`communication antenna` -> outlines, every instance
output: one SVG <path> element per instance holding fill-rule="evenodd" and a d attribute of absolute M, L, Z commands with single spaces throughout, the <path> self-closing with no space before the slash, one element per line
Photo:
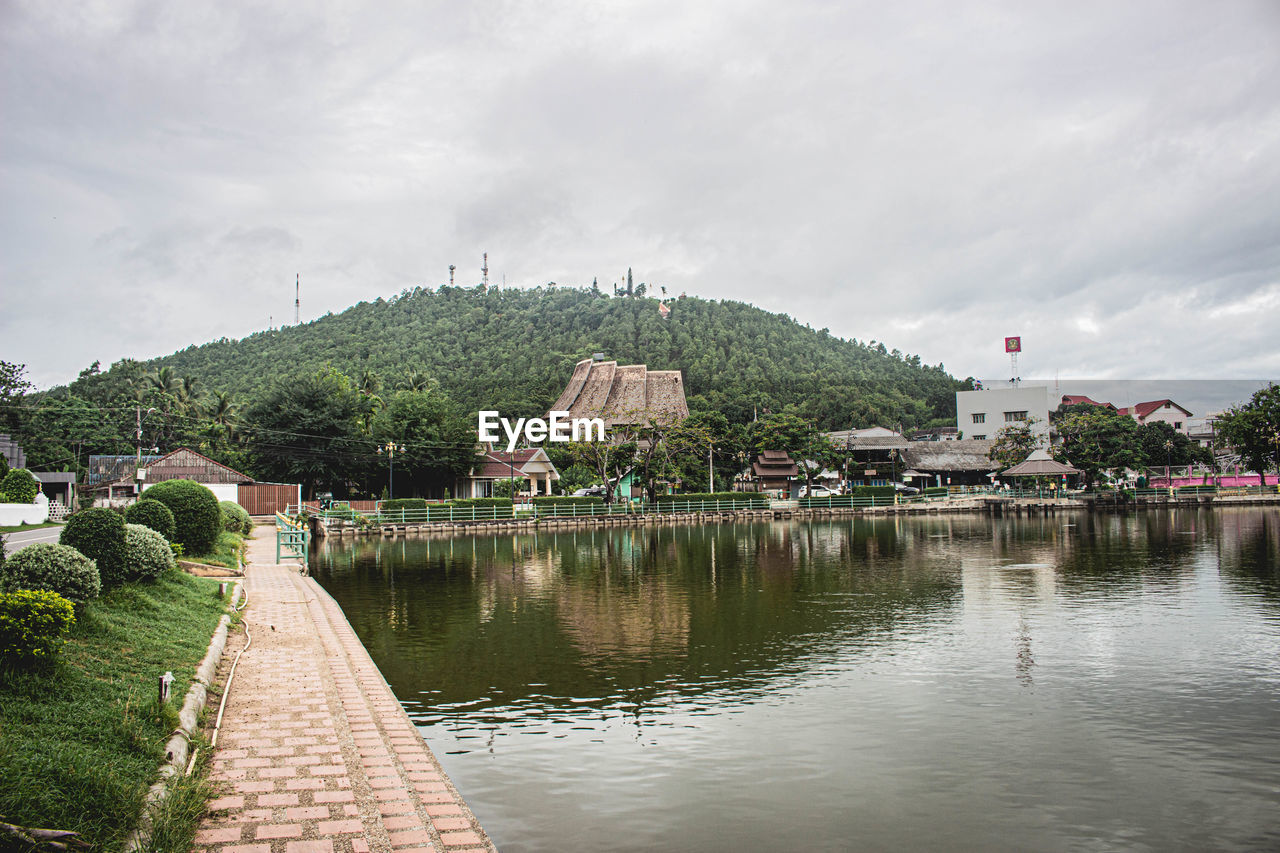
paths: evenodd
<path fill-rule="evenodd" d="M 454 284 L 454 275 L 456 266 L 450 263 L 449 268 L 450 279 L 449 281 L 451 288 Z"/>
<path fill-rule="evenodd" d="M 300 325 L 300 274 L 296 274 L 295 285 L 295 325 Z"/>
<path fill-rule="evenodd" d="M 487 290 L 488 281 L 487 251 L 483 255 L 483 264 L 482 269 L 483 277 L 482 284 Z"/>

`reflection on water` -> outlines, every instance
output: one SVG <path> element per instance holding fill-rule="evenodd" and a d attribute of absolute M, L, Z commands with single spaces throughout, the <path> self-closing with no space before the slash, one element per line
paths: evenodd
<path fill-rule="evenodd" d="M 314 565 L 402 702 L 501 849 L 1032 849 L 1275 849 L 1280 840 L 1280 519 L 1274 510 L 1242 509 L 1007 519 L 966 516 L 603 530 L 531 535 L 319 543 Z"/>

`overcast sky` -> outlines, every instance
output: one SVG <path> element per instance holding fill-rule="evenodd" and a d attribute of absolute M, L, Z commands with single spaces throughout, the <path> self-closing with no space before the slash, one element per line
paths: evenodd
<path fill-rule="evenodd" d="M 1146 379 L 1278 377 L 1280 366 L 1280 2 L 1136 2 L 692 2 L 354 3 L 126 2 L 5 2 L 0 5 L 0 360 L 23 363 L 40 388 L 68 381 L 91 362 L 148 357 L 293 321 L 294 275 L 301 273 L 303 321 L 421 284 L 476 283 L 487 250 L 491 281 L 509 286 L 613 284 L 632 266 L 637 280 L 704 297 L 741 299 L 846 337 L 881 341 L 961 376 L 1008 377 L 1003 336 L 1023 336 L 1022 376 Z"/>

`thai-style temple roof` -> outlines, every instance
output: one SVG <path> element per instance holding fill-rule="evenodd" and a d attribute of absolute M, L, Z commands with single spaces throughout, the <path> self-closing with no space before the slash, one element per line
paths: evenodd
<path fill-rule="evenodd" d="M 607 426 L 646 423 L 653 419 L 680 420 L 688 417 L 689 413 L 680 370 L 651 371 L 644 365 L 619 366 L 616 361 L 599 361 L 584 359 L 577 364 L 566 388 L 552 407 L 552 411 L 567 411 L 572 418 L 602 418 Z"/>
<path fill-rule="evenodd" d="M 767 450 L 759 454 L 752 467 L 754 475 L 761 478 L 786 478 L 799 476 L 799 467 L 785 451 Z"/>

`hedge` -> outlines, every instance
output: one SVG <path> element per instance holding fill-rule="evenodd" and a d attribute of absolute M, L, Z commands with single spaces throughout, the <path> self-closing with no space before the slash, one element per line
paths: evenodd
<path fill-rule="evenodd" d="M 887 497 L 892 497 L 896 491 L 894 485 L 879 485 L 877 486 L 854 486 L 849 489 L 848 494 L 854 497 L 872 497 L 876 498 Z"/>
<path fill-rule="evenodd" d="M 671 495 L 657 495 L 654 501 L 655 504 L 664 504 L 694 502 L 712 502 L 744 504 L 751 505 L 768 503 L 768 497 L 762 493 L 750 492 L 720 492 L 718 493 L 691 493 Z"/>
<path fill-rule="evenodd" d="M 47 667 L 57 657 L 75 620 L 74 608 L 71 602 L 56 593 L 43 590 L 22 590 L 0 595 L 0 659 L 7 665 L 21 667 Z"/>
<path fill-rule="evenodd" d="M 0 479 L 0 503 L 6 503 L 29 504 L 34 502 L 39 489 L 39 483 L 28 469 L 19 468 L 11 470 Z"/>
<path fill-rule="evenodd" d="M 76 604 L 81 604 L 100 595 L 102 585 L 98 569 L 94 561 L 70 546 L 51 543 L 36 543 L 25 547 L 8 558 L 0 568 L 0 591 L 9 592 L 20 590 L 42 590 L 55 593 Z"/>
<path fill-rule="evenodd" d="M 423 510 L 427 508 L 427 500 L 420 498 L 403 498 L 401 499 L 392 499 L 384 501 L 379 505 L 379 512 L 398 512 L 402 510 Z"/>
<path fill-rule="evenodd" d="M 67 521 L 60 535 L 60 543 L 75 549 L 95 562 L 103 587 L 108 588 L 119 584 L 125 579 L 125 519 L 118 513 L 103 506 L 84 510 L 71 516 Z"/>
<path fill-rule="evenodd" d="M 195 481 L 176 479 L 161 482 L 145 490 L 146 497 L 163 502 L 173 513 L 175 521 L 175 532 L 172 541 L 182 545 L 184 552 L 189 555 L 201 555 L 212 551 L 222 530 L 222 515 L 218 499 L 207 487 Z"/>
<path fill-rule="evenodd" d="M 175 531 L 175 520 L 172 511 L 164 504 L 159 501 L 148 498 L 142 498 L 129 506 L 125 512 L 125 519 L 127 523 L 143 525 L 157 532 L 168 541 L 173 540 Z"/>
<path fill-rule="evenodd" d="M 166 571 L 177 568 L 173 552 L 167 540 L 157 532 L 146 526 L 135 524 L 126 524 L 126 576 L 130 579 L 154 580 Z"/>
<path fill-rule="evenodd" d="M 579 497 L 565 496 L 541 496 L 532 498 L 532 504 L 536 506 L 602 506 L 604 502 L 603 497 L 597 496 L 583 496 Z"/>
<path fill-rule="evenodd" d="M 482 497 L 478 498 L 456 499 L 447 502 L 447 505 L 458 507 L 467 507 L 471 506 L 482 507 L 500 507 L 509 508 L 513 506 L 513 502 L 511 498 L 496 497 Z"/>
<path fill-rule="evenodd" d="M 946 487 L 926 487 L 920 493 L 925 496 L 945 496 L 949 494 L 949 489 Z"/>

